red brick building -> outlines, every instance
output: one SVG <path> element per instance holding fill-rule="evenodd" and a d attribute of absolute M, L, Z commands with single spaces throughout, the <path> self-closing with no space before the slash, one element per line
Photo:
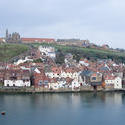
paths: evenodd
<path fill-rule="evenodd" d="M 42 72 L 43 73 L 38 73 L 34 72 L 33 75 L 33 83 L 35 87 L 43 87 L 48 86 L 49 80 L 49 78 L 45 76 L 46 75 Z"/>
<path fill-rule="evenodd" d="M 55 42 L 55 39 L 51 38 L 21 38 L 22 43 L 42 43 L 46 42 L 47 43 L 51 43 Z"/>

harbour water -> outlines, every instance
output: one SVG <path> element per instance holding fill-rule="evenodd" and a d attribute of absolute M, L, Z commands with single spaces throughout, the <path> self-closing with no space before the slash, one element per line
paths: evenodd
<path fill-rule="evenodd" d="M 125 121 L 125 94 L 123 93 L 101 93 L 101 92 L 96 94 L 92 93 L 66 93 L 60 94 L 62 93 L 48 94 L 17 94 L 1 94 L 0 97 L 0 111 L 6 111 L 6 115 L 4 116 L 0 115 L 0 125 L 123 125 Z"/>

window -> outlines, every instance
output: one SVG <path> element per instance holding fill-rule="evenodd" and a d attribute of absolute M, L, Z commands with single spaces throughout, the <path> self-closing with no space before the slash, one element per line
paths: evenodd
<path fill-rule="evenodd" d="M 48 84 L 48 80 L 46 80 L 45 79 L 44 84 Z"/>
<path fill-rule="evenodd" d="M 92 77 L 92 80 L 96 80 L 96 77 Z"/>
<path fill-rule="evenodd" d="M 17 80 L 17 77 L 13 76 L 9 78 L 11 79 L 9 80 Z"/>
<path fill-rule="evenodd" d="M 41 86 L 42 84 L 42 80 L 40 80 L 38 84 L 39 85 Z"/>

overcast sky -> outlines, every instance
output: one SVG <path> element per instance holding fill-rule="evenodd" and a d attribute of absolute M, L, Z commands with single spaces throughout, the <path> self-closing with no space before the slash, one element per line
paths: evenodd
<path fill-rule="evenodd" d="M 119 47 L 120 48 L 125 48 L 125 0 L 0 0 L 0 37 L 5 35 L 5 29 L 8 28 L 10 32 L 16 31 L 20 33 L 22 37 L 41 37 L 46 38 L 44 37 L 53 38 L 73 38 L 88 39 L 92 42 L 101 45 L 105 43 L 106 43 L 115 48 Z"/>

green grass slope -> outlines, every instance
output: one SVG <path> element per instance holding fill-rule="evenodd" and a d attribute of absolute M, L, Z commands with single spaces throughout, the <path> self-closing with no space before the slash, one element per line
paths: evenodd
<path fill-rule="evenodd" d="M 36 44 L 31 44 L 36 47 L 40 45 L 47 46 L 52 46 L 56 48 L 58 50 L 60 50 L 64 53 L 72 53 L 74 56 L 74 60 L 75 58 L 78 62 L 81 57 L 85 57 L 87 58 L 96 60 L 97 59 L 110 59 L 114 60 L 114 61 L 119 63 L 120 62 L 125 63 L 125 53 L 120 52 L 116 52 L 108 50 L 102 50 L 90 48 L 77 47 L 75 46 L 76 47 L 72 46 L 68 46 L 60 45 L 53 43 L 54 44 L 50 43 L 52 44 L 43 43 L 39 44 L 41 43 L 34 43 Z"/>
<path fill-rule="evenodd" d="M 4 44 L 0 45 L 0 62 L 7 61 L 13 57 L 17 56 L 27 51 L 29 47 L 25 45 L 19 44 Z"/>

